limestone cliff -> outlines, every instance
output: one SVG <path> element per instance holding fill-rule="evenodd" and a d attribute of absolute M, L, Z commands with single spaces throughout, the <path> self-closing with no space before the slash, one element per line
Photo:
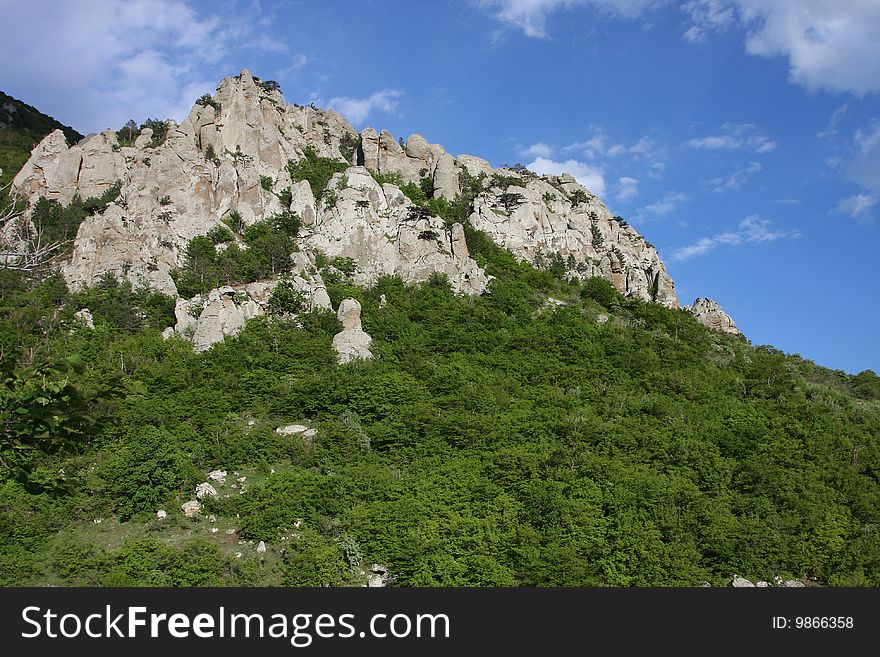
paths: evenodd
<path fill-rule="evenodd" d="M 395 274 L 410 282 L 425 280 L 433 271 L 446 274 L 457 293 L 480 294 L 487 289 L 489 278 L 469 255 L 462 224 L 449 224 L 411 201 L 399 188 L 403 183 L 417 183 L 434 196 L 453 200 L 466 186 L 477 187 L 468 222 L 520 258 L 540 265 L 561 262 L 569 276 L 604 276 L 625 294 L 677 308 L 674 285 L 657 253 L 632 227 L 612 216 L 603 203 L 569 176 L 539 176 L 523 170 L 493 169 L 488 162 L 472 155 L 453 156 L 415 133 L 401 144 L 390 133 L 366 128 L 359 134 L 338 112 L 285 103 L 279 91 L 243 72 L 220 83 L 214 96 L 200 99 L 180 126 L 169 121 L 166 139 L 159 140 L 147 129 L 130 145 L 121 145 L 112 130 L 89 136 L 70 148 L 59 130 L 43 139 L 14 180 L 14 187 L 34 205 L 41 196 L 67 203 L 75 196 L 99 196 L 118 182 L 121 194 L 106 209 L 86 218 L 79 228 L 70 258 L 61 269 L 73 288 L 93 283 L 106 271 L 176 296 L 171 270 L 184 264 L 186 243 L 207 233 L 235 212 L 248 225 L 288 209 L 303 219 L 297 240 L 302 261 L 314 261 L 314 251 L 355 260 L 357 282 L 369 285 L 382 275 Z M 265 309 L 265 302 L 251 298 L 250 291 L 240 286 L 185 303 L 177 330 L 187 327 L 202 348 Z M 308 181 L 291 179 L 288 163 L 302 161 L 308 148 L 318 155 L 350 165 L 328 182 L 325 190 L 313 190 Z M 325 304 L 314 296 L 324 283 L 314 279 L 316 269 L 293 264 L 292 271 L 312 307 Z M 204 330 L 185 321 L 198 308 L 216 321 Z M 275 282 L 269 280 L 256 296 L 267 296 Z M 373 174 L 399 182 L 379 184 Z M 248 296 L 252 304 L 234 302 Z"/>

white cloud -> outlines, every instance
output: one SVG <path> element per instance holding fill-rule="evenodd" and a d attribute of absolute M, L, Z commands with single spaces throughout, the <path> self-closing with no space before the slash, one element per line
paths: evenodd
<path fill-rule="evenodd" d="M 311 62 L 311 58 L 304 54 L 300 53 L 293 56 L 289 65 L 278 70 L 276 74 L 279 78 L 296 76 Z"/>
<path fill-rule="evenodd" d="M 669 191 L 662 197 L 653 203 L 638 209 L 634 217 L 634 221 L 644 221 L 664 217 L 676 210 L 689 198 L 681 192 Z"/>
<path fill-rule="evenodd" d="M 658 146 L 651 138 L 644 136 L 640 138 L 633 144 L 629 146 L 619 142 L 613 142 L 605 131 L 601 128 L 593 127 L 591 136 L 586 141 L 575 142 L 563 148 L 564 151 L 579 151 L 589 158 L 597 158 L 601 156 L 614 157 L 629 156 L 637 158 L 653 158 L 658 156 Z"/>
<path fill-rule="evenodd" d="M 841 200 L 837 206 L 837 211 L 841 213 L 847 214 L 854 218 L 861 219 L 867 218 L 880 199 L 874 195 L 860 193 Z"/>
<path fill-rule="evenodd" d="M 17 91 L 23 100 L 84 132 L 120 127 L 128 118 L 143 119 L 148 117 L 183 119 L 199 94 L 212 91 L 218 79 L 229 72 L 221 60 L 237 49 L 280 51 L 283 47 L 254 25 L 228 12 L 212 14 L 199 10 L 188 0 L 83 0 L 76 2 L 33 0 L 26 3 L 2 2 L 3 22 L 10 27 L 0 40 L 0 75 L 6 92 Z"/>
<path fill-rule="evenodd" d="M 684 34 L 684 38 L 689 41 L 696 42 L 704 41 L 708 33 L 725 29 L 733 22 L 736 16 L 734 8 L 728 0 L 689 0 L 681 6 L 682 10 L 690 14 L 693 24 Z"/>
<path fill-rule="evenodd" d="M 839 123 L 849 109 L 849 103 L 846 103 L 832 113 L 827 126 L 824 130 L 819 132 L 816 136 L 823 139 L 836 136 Z"/>
<path fill-rule="evenodd" d="M 602 169 L 570 158 L 562 163 L 548 158 L 538 157 L 533 161 L 525 166 L 529 169 L 539 174 L 552 174 L 559 175 L 563 173 L 567 173 L 575 177 L 578 182 L 596 196 L 604 197 L 606 186 Z"/>
<path fill-rule="evenodd" d="M 880 91 L 880 27 L 880 3 L 875 0 L 689 0 L 681 8 L 691 16 L 692 24 L 684 36 L 691 41 L 701 40 L 708 33 L 724 29 L 731 24 L 735 13 L 740 24 L 747 28 L 745 47 L 747 53 L 765 57 L 782 56 L 788 59 L 791 80 L 811 91 L 822 89 L 833 92 L 847 92 L 859 95 Z"/>
<path fill-rule="evenodd" d="M 743 220 L 735 231 L 729 231 L 712 236 L 701 238 L 694 243 L 680 248 L 674 251 L 671 256 L 672 261 L 683 261 L 696 256 L 704 255 L 721 245 L 734 246 L 762 244 L 785 238 L 794 238 L 800 235 L 796 232 L 786 232 L 773 229 L 770 222 L 755 215 L 751 215 Z"/>
<path fill-rule="evenodd" d="M 714 135 L 691 139 L 686 142 L 687 147 L 702 150 L 749 150 L 757 154 L 763 154 L 773 151 L 777 146 L 776 142 L 771 140 L 759 132 L 753 124 L 743 124 L 727 123 L 721 126 L 722 134 Z"/>
<path fill-rule="evenodd" d="M 735 171 L 731 175 L 715 178 L 707 182 L 708 187 L 714 192 L 722 192 L 740 189 L 745 183 L 750 176 L 764 169 L 761 164 L 757 162 L 750 162 L 747 166 Z"/>
<path fill-rule="evenodd" d="M 339 97 L 331 98 L 327 103 L 328 107 L 341 113 L 353 123 L 360 124 L 371 114 L 376 110 L 390 114 L 396 110 L 398 100 L 403 94 L 401 90 L 385 89 L 374 93 L 364 98 Z"/>
<path fill-rule="evenodd" d="M 638 180 L 631 177 L 623 176 L 618 179 L 615 195 L 618 201 L 626 201 L 631 199 L 638 195 Z"/>
<path fill-rule="evenodd" d="M 666 169 L 666 163 L 657 161 L 651 164 L 648 174 L 652 178 L 657 179 L 661 178 Z"/>
<path fill-rule="evenodd" d="M 524 149 L 520 150 L 520 154 L 524 156 L 548 158 L 552 157 L 554 153 L 554 149 L 548 145 L 542 142 L 538 142 Z"/>
<path fill-rule="evenodd" d="M 493 11 L 496 18 L 504 23 L 522 30 L 526 36 L 534 38 L 547 38 L 546 22 L 549 15 L 563 9 L 587 8 L 611 15 L 629 18 L 635 18 L 648 8 L 665 4 L 665 0 L 477 0 L 481 8 Z"/>

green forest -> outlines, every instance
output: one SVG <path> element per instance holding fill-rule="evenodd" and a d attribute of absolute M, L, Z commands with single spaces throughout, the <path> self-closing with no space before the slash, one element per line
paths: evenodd
<path fill-rule="evenodd" d="M 344 271 L 327 282 L 331 298 L 359 297 L 375 360 L 338 365 L 330 341 L 341 325 L 327 312 L 252 319 L 241 333 L 199 354 L 185 338 L 162 339 L 161 330 L 174 323 L 174 299 L 106 276 L 89 289 L 72 292 L 57 273 L 0 272 L 0 584 L 11 585 L 157 586 L 362 585 L 372 562 L 387 565 L 393 586 L 724 586 L 734 573 L 756 580 L 781 576 L 829 586 L 880 586 L 880 379 L 870 370 L 854 376 L 705 328 L 687 312 L 623 297 L 604 279 L 565 281 L 553 267 L 540 269 L 517 261 L 483 234 L 467 229 L 470 253 L 495 279 L 482 297 L 456 296 L 442 275 L 413 286 L 389 276 L 370 289 L 357 288 Z M 216 468 L 229 473 L 197 517 L 186 518 L 180 508 Z M 318 430 L 314 437 L 278 434 L 275 429 L 297 422 Z M 94 314 L 94 330 L 74 317 L 82 307 Z"/>

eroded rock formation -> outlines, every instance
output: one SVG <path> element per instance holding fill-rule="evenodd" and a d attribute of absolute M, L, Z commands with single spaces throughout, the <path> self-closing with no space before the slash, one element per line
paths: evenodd
<path fill-rule="evenodd" d="M 90 136 L 70 148 L 59 130 L 44 138 L 13 182 L 15 189 L 29 199 L 30 212 L 40 196 L 67 204 L 76 196 L 98 197 L 119 184 L 119 197 L 82 222 L 63 272 L 73 289 L 96 282 L 105 271 L 175 296 L 178 292 L 169 272 L 184 265 L 187 242 L 208 232 L 236 212 L 246 226 L 285 211 L 295 212 L 302 220 L 291 276 L 310 308 L 329 308 L 329 299 L 315 264 L 315 252 L 355 261 L 354 281 L 368 286 L 384 275 L 397 275 L 410 283 L 424 280 L 437 271 L 447 276 L 456 293 L 479 294 L 486 290 L 490 279 L 470 256 L 462 224 L 448 224 L 426 208 L 417 205 L 401 191 L 401 184 L 414 183 L 431 195 L 452 200 L 464 190 L 481 189 L 474 197 L 468 222 L 522 259 L 543 266 L 560 263 L 569 277 L 605 276 L 624 294 L 677 308 L 674 286 L 655 248 L 625 222 L 612 216 L 603 203 L 570 176 L 539 176 L 523 170 L 495 169 L 485 160 L 466 154 L 454 156 L 415 133 L 400 143 L 388 132 L 366 128 L 359 134 L 338 112 L 285 103 L 280 93 L 244 72 L 221 81 L 214 96 L 201 98 L 181 125 L 169 121 L 164 142 L 146 128 L 131 145 L 122 145 L 112 130 Z M 201 296 L 178 301 L 176 331 L 191 338 L 200 350 L 241 329 L 247 319 L 264 314 L 277 280 L 222 287 Z M 351 165 L 330 179 L 324 190 L 313 189 L 307 180 L 292 180 L 288 163 L 302 161 L 307 151 Z M 396 183 L 377 183 L 374 173 Z"/>

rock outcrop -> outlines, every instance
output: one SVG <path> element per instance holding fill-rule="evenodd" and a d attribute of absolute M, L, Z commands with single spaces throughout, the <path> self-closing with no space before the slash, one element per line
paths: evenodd
<path fill-rule="evenodd" d="M 185 503 L 181 505 L 181 509 L 186 517 L 195 517 L 199 515 L 201 511 L 201 504 L 197 501 L 193 500 Z"/>
<path fill-rule="evenodd" d="M 562 264 L 569 277 L 586 278 L 600 276 L 610 280 L 621 293 L 676 308 L 678 304 L 673 283 L 655 248 L 623 220 L 613 217 L 604 204 L 570 176 L 542 176 L 502 169 L 486 181 L 486 189 L 476 197 L 469 222 L 476 229 L 485 231 L 495 241 L 523 259 L 540 266 L 547 266 L 555 261 Z"/>
<path fill-rule="evenodd" d="M 75 320 L 85 327 L 94 331 L 95 327 L 94 322 L 92 314 L 88 308 L 83 308 L 76 312 L 74 315 Z"/>
<path fill-rule="evenodd" d="M 569 277 L 604 276 L 625 294 L 677 308 L 674 286 L 655 248 L 625 222 L 612 216 L 603 203 L 570 176 L 537 175 L 522 169 L 494 169 L 487 161 L 468 154 L 454 156 L 416 133 L 399 143 L 389 132 L 366 128 L 359 134 L 338 112 L 285 103 L 280 92 L 245 72 L 222 80 L 213 96 L 200 98 L 181 125 L 169 121 L 164 139 L 145 128 L 132 144 L 121 143 L 112 130 L 89 136 L 70 148 L 59 130 L 42 140 L 14 180 L 14 188 L 29 199 L 29 213 L 40 196 L 68 204 L 74 196 L 99 196 L 119 185 L 119 197 L 82 221 L 63 273 L 73 289 L 93 283 L 106 272 L 176 296 L 177 290 L 169 272 L 185 264 L 188 241 L 212 230 L 235 213 L 246 226 L 289 210 L 302 220 L 291 270 L 298 290 L 306 296 L 310 308 L 329 308 L 329 300 L 315 264 L 315 253 L 354 260 L 353 279 L 368 286 L 384 275 L 398 275 L 408 282 L 423 281 L 436 271 L 446 275 L 456 293 L 479 294 L 486 290 L 490 279 L 470 256 L 463 225 L 444 221 L 403 194 L 400 186 L 411 182 L 434 196 L 452 200 L 461 193 L 474 198 L 468 222 L 521 259 L 543 266 L 561 265 Z M 239 331 L 248 319 L 264 313 L 276 280 L 229 286 L 178 303 L 176 331 L 191 338 L 199 350 Z M 308 151 L 352 166 L 333 176 L 323 190 L 312 188 L 309 181 L 292 179 L 288 163 L 302 161 Z M 400 184 L 377 183 L 379 174 Z M 351 344 L 352 353 L 369 348 Z"/>
<path fill-rule="evenodd" d="M 700 323 L 712 329 L 732 334 L 741 334 L 734 321 L 721 307 L 718 303 L 709 298 L 697 298 L 692 305 L 687 308 L 696 318 Z"/>
<path fill-rule="evenodd" d="M 455 291 L 473 294 L 484 292 L 489 278 L 469 256 L 462 225 L 454 223 L 448 230 L 441 219 L 414 205 L 394 184 L 379 185 L 365 167 L 354 167 L 332 178 L 327 187 L 336 190 L 336 203 L 331 207 L 322 206 L 314 225 L 307 225 L 302 232 L 307 249 L 318 249 L 331 257 L 350 257 L 359 265 L 354 277 L 358 283 L 368 285 L 375 283 L 380 276 L 397 274 L 407 281 L 422 281 L 435 272 L 446 273 Z"/>
<path fill-rule="evenodd" d="M 234 336 L 242 329 L 248 319 L 266 314 L 273 291 L 281 279 L 218 288 L 188 300 L 178 299 L 175 310 L 176 323 L 174 331 L 192 340 L 197 351 L 201 351 L 224 339 L 226 335 Z M 309 311 L 317 309 L 332 310 L 329 296 L 320 274 L 316 271 L 313 258 L 303 253 L 294 253 L 293 266 L 299 271 L 285 278 L 307 300 L 304 310 Z"/>
<path fill-rule="evenodd" d="M 335 335 L 332 342 L 334 348 L 337 353 L 338 363 L 344 364 L 357 359 L 372 359 L 373 355 L 370 350 L 372 339 L 362 328 L 360 303 L 354 299 L 345 299 L 340 304 L 338 311 L 338 318 L 343 326 L 343 330 Z"/>

